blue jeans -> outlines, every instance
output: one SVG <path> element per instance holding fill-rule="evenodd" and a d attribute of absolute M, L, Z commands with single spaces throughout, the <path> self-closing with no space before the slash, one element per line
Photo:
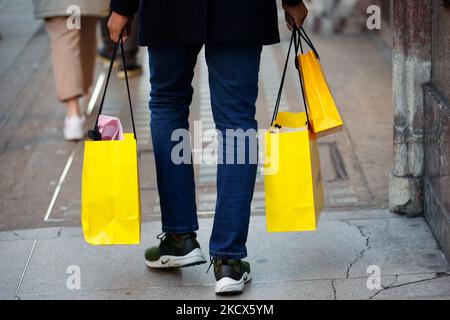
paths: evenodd
<path fill-rule="evenodd" d="M 172 148 L 180 142 L 171 140 L 172 132 L 177 129 L 189 129 L 189 107 L 192 101 L 193 91 L 192 82 L 198 54 L 203 45 L 156 45 L 148 47 L 149 55 L 151 90 L 150 108 L 151 112 L 151 131 L 154 150 L 157 176 L 157 182 L 161 208 L 163 232 L 176 234 L 193 232 L 199 229 L 197 214 L 193 165 L 186 163 L 178 165 L 174 164 L 171 158 Z M 259 69 L 262 46 L 245 44 L 209 44 L 204 47 L 208 69 L 212 111 L 217 130 L 224 134 L 227 129 L 257 130 L 258 126 L 255 119 Z M 241 259 L 247 256 L 246 244 L 249 226 L 251 205 L 257 172 L 257 164 L 247 161 L 243 164 L 218 164 L 217 177 L 217 197 L 214 224 L 210 241 L 210 255 L 217 258 Z M 230 143 L 230 139 L 223 139 L 223 145 L 218 147 L 225 154 L 227 150 L 225 144 Z M 245 144 L 246 161 L 248 159 L 249 145 Z"/>

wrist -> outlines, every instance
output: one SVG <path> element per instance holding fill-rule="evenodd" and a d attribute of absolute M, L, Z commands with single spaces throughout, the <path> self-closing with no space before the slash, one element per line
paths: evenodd
<path fill-rule="evenodd" d="M 111 17 L 118 22 L 122 24 L 127 24 L 131 21 L 133 17 L 131 16 L 126 16 L 116 12 L 112 12 L 112 13 Z"/>
<path fill-rule="evenodd" d="M 125 15 L 121 13 L 114 11 L 110 14 L 113 15 L 121 19 L 129 19 L 133 17 L 131 16 Z"/>

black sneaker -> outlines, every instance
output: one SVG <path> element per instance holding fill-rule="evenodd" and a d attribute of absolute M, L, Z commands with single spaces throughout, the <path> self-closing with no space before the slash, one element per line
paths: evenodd
<path fill-rule="evenodd" d="M 180 235 L 181 240 L 177 241 L 169 234 L 162 234 L 157 237 L 161 240 L 160 246 L 149 248 L 145 253 L 145 257 L 146 265 L 151 268 L 167 269 L 174 268 L 178 268 L 199 265 L 207 262 L 205 257 L 201 250 L 195 233 L 189 233 L 191 234 Z"/>
<path fill-rule="evenodd" d="M 219 295 L 234 294 L 238 294 L 243 292 L 245 284 L 251 281 L 250 268 L 250 263 L 240 260 L 228 259 L 224 260 L 220 259 L 213 259 L 214 271 L 215 276 L 216 280 L 215 292 Z"/>

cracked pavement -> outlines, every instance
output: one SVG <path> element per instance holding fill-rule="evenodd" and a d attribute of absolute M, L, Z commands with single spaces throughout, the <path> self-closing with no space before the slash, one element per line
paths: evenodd
<path fill-rule="evenodd" d="M 266 234 L 264 217 L 252 217 L 248 244 L 249 260 L 252 265 L 253 280 L 243 295 L 232 299 L 426 299 L 446 299 L 450 297 L 450 267 L 435 242 L 423 218 L 410 219 L 396 216 L 384 210 L 364 210 L 343 212 L 324 212 L 317 233 Z M 3 254 L 3 262 L 0 266 L 0 298 L 7 299 L 184 299 L 188 297 L 196 299 L 216 299 L 213 289 L 214 283 L 213 275 L 206 273 L 207 265 L 168 272 L 149 271 L 146 267 L 142 256 L 146 245 L 158 242 L 153 236 L 160 228 L 160 222 L 145 222 L 143 226 L 142 244 L 138 246 L 95 248 L 84 243 L 80 228 L 68 227 L 0 232 L 0 250 Z M 70 276 L 67 271 L 70 266 L 79 266 L 81 273 L 81 290 L 69 290 L 65 284 Z M 370 275 L 367 270 L 371 266 L 378 266 L 381 271 L 380 277 L 381 289 L 370 290 L 367 285 Z M 203 249 L 207 248 L 212 219 L 202 219 L 198 238 Z"/>
<path fill-rule="evenodd" d="M 361 235 L 365 240 L 365 248 L 360 252 L 358 254 L 355 260 L 348 266 L 346 274 L 346 278 L 349 278 L 350 276 L 350 272 L 353 266 L 354 265 L 363 258 L 365 252 L 370 249 L 370 237 L 363 233 L 362 227 L 353 225 L 350 221 L 344 221 L 345 223 L 358 229 Z"/>

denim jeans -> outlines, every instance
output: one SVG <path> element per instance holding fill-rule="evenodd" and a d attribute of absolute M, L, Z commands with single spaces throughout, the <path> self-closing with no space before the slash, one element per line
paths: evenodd
<path fill-rule="evenodd" d="M 151 90 L 150 108 L 151 112 L 151 131 L 156 165 L 157 181 L 162 217 L 163 232 L 176 234 L 193 232 L 199 229 L 197 214 L 193 165 L 188 163 L 176 165 L 171 159 L 172 149 L 180 141 L 171 141 L 172 132 L 177 129 L 189 129 L 189 108 L 192 101 L 193 91 L 192 82 L 198 55 L 203 46 L 192 44 L 178 45 L 156 45 L 148 47 L 149 55 Z M 227 129 L 257 130 L 258 126 L 255 119 L 259 69 L 262 46 L 250 44 L 206 44 L 205 55 L 208 68 L 212 111 L 217 131 L 224 134 Z M 246 244 L 249 226 L 251 205 L 257 172 L 257 164 L 248 162 L 249 144 L 244 146 L 247 161 L 243 164 L 218 164 L 217 177 L 217 197 L 213 230 L 210 240 L 210 256 L 218 258 L 242 259 L 247 256 Z M 230 143 L 230 139 L 218 139 L 224 143 L 219 149 L 223 150 L 224 155 L 227 151 L 225 144 Z"/>

